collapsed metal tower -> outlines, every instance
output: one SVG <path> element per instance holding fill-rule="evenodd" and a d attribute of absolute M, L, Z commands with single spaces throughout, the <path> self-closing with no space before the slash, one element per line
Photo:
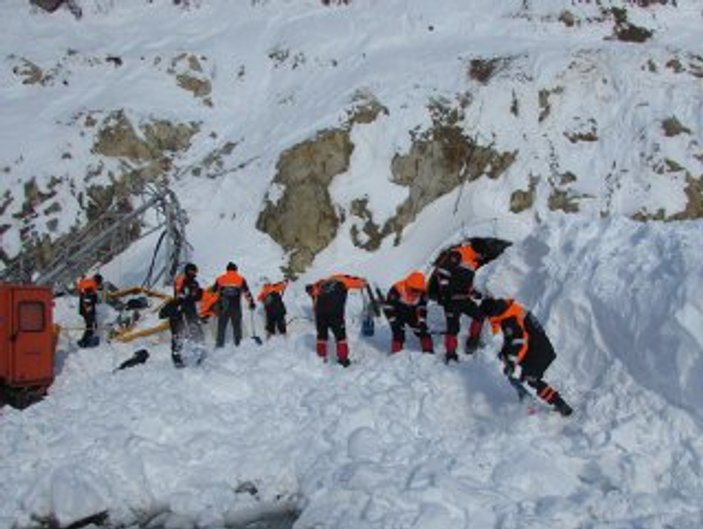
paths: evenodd
<path fill-rule="evenodd" d="M 24 283 L 51 284 L 55 289 L 63 285 L 70 285 L 83 274 L 99 265 L 107 262 L 134 242 L 162 229 L 149 269 L 142 286 L 152 287 L 162 278 L 164 284 L 171 284 L 180 265 L 188 259 L 190 251 L 186 238 L 185 226 L 188 221 L 186 213 L 181 207 L 174 192 L 163 185 L 146 187 L 141 196 L 142 204 L 128 212 L 120 211 L 118 205 L 114 204 L 81 230 L 54 246 L 51 261 L 45 264 L 39 263 L 35 257 L 22 252 L 0 275 L 3 281 Z"/>

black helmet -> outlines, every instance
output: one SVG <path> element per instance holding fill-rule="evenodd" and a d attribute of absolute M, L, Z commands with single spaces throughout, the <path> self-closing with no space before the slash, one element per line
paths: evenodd
<path fill-rule="evenodd" d="M 97 285 L 101 285 L 103 281 L 103 278 L 101 274 L 97 273 L 93 276 L 93 278 Z"/>
<path fill-rule="evenodd" d="M 238 269 L 237 265 L 233 262 L 229 261 L 226 267 L 226 270 L 231 271 L 237 271 Z"/>
<path fill-rule="evenodd" d="M 193 274 L 197 274 L 198 270 L 197 266 L 193 263 L 190 262 L 186 264 L 184 268 L 184 272 L 187 274 L 191 273 Z"/>

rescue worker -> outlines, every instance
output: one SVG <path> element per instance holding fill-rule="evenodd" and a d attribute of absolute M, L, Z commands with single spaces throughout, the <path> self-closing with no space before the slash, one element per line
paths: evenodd
<path fill-rule="evenodd" d="M 420 340 L 422 351 L 426 353 L 433 353 L 433 343 L 427 327 L 427 287 L 424 274 L 416 270 L 393 285 L 388 291 L 384 305 L 384 312 L 390 323 L 392 334 L 391 353 L 397 353 L 403 349 L 405 338 L 405 325 L 411 327 Z"/>
<path fill-rule="evenodd" d="M 317 334 L 316 352 L 319 357 L 327 361 L 327 343 L 329 331 L 335 336 L 337 357 L 338 363 L 347 368 L 350 364 L 345 322 L 345 307 L 348 291 L 352 289 L 364 289 L 367 285 L 366 279 L 344 274 L 335 274 L 306 286 L 306 292 L 312 297 Z"/>
<path fill-rule="evenodd" d="M 545 372 L 557 356 L 554 349 L 544 330 L 534 315 L 513 299 L 485 298 L 481 304 L 481 311 L 489 319 L 493 333 L 503 332 L 503 343 L 499 355 L 504 367 L 503 372 L 517 389 L 521 399 L 525 390 L 521 383 L 525 382 L 534 389 L 537 395 L 562 415 L 567 416 L 572 413 L 572 409 L 563 399 L 559 393 L 542 379 Z"/>
<path fill-rule="evenodd" d="M 226 272 L 217 278 L 211 290 L 219 295 L 217 309 L 218 317 L 216 347 L 220 348 L 224 346 L 226 329 L 229 322 L 232 322 L 234 343 L 236 347 L 240 344 L 242 336 L 242 322 L 241 297 L 243 293 L 249 304 L 249 309 L 253 311 L 256 307 L 246 280 L 239 274 L 237 265 L 230 261 L 226 267 Z"/>
<path fill-rule="evenodd" d="M 259 302 L 263 303 L 266 317 L 266 327 L 267 339 L 278 332 L 282 335 L 286 335 L 286 322 L 285 318 L 287 311 L 283 301 L 283 297 L 289 281 L 280 281 L 276 283 L 265 282 L 257 298 Z"/>
<path fill-rule="evenodd" d="M 197 280 L 198 269 L 194 263 L 187 263 L 184 268 L 183 274 L 177 276 L 174 282 L 174 302 L 176 308 L 169 319 L 170 328 L 172 336 L 172 359 L 175 366 L 179 368 L 184 367 L 182 352 L 186 337 L 196 344 L 204 344 L 204 335 L 201 325 L 197 304 L 202 298 L 203 292 Z"/>
<path fill-rule="evenodd" d="M 483 322 L 482 316 L 475 299 L 481 297 L 473 288 L 474 277 L 478 268 L 484 264 L 481 254 L 475 250 L 469 242 L 446 249 L 438 258 L 430 282 L 431 282 L 430 295 L 444 308 L 446 323 L 445 348 L 445 361 L 458 361 L 457 350 L 461 316 L 465 314 L 471 318 L 468 336 L 466 342 L 466 354 L 472 354 L 478 346 Z"/>
<path fill-rule="evenodd" d="M 81 338 L 78 342 L 78 346 L 82 348 L 98 346 L 99 340 L 96 334 L 98 326 L 97 319 L 97 306 L 99 301 L 98 290 L 102 288 L 103 279 L 100 274 L 96 274 L 90 277 L 83 277 L 79 279 L 76 285 L 77 291 L 79 295 L 79 313 L 82 317 L 85 325 L 85 329 Z"/>

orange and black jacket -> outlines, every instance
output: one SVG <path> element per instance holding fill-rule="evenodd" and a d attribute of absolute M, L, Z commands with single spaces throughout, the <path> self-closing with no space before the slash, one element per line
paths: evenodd
<path fill-rule="evenodd" d="M 400 314 L 415 310 L 418 323 L 426 323 L 428 297 L 426 293 L 413 291 L 407 287 L 405 278 L 395 283 L 388 291 L 383 308 L 386 316 L 391 324 L 395 322 Z"/>
<path fill-rule="evenodd" d="M 543 368 L 551 362 L 556 355 L 550 342 L 544 330 L 533 314 L 514 300 L 508 299 L 506 308 L 500 315 L 488 317 L 490 322 L 493 333 L 497 334 L 501 330 L 504 338 L 503 346 L 500 353 L 501 359 L 510 366 L 520 365 L 524 368 Z"/>
<path fill-rule="evenodd" d="M 430 288 L 436 292 L 437 300 L 442 304 L 469 299 L 472 292 L 475 273 L 482 264 L 481 256 L 470 244 L 463 244 L 448 249 L 438 259 L 431 282 Z"/>
<path fill-rule="evenodd" d="M 236 271 L 229 270 L 217 278 L 211 291 L 218 293 L 219 297 L 234 301 L 238 301 L 243 293 L 250 305 L 255 304 L 246 280 Z"/>
<path fill-rule="evenodd" d="M 343 314 L 347 297 L 348 291 L 354 289 L 362 289 L 366 287 L 368 283 L 365 279 L 359 277 L 343 274 L 335 274 L 326 278 L 319 280 L 315 283 L 306 287 L 307 293 L 312 297 L 314 309 L 317 314 Z"/>
<path fill-rule="evenodd" d="M 78 280 L 76 284 L 76 288 L 79 295 L 79 313 L 84 316 L 94 312 L 98 301 L 98 287 L 97 283 L 93 277 L 85 277 Z"/>
<path fill-rule="evenodd" d="M 198 312 L 196 303 L 202 299 L 203 292 L 195 276 L 191 276 L 186 274 L 180 274 L 174 281 L 174 297 L 179 304 L 183 312 L 189 317 L 195 317 Z"/>
<path fill-rule="evenodd" d="M 282 298 L 289 282 L 285 281 L 281 281 L 276 283 L 265 283 L 257 297 L 260 302 L 262 302 L 267 313 L 285 314 L 286 310 Z"/>

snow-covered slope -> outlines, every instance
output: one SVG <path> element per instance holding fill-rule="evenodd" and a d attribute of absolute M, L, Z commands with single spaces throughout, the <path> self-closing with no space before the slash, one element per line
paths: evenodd
<path fill-rule="evenodd" d="M 30 516 L 56 515 L 64 524 L 107 509 L 113 523 L 151 520 L 163 527 L 218 527 L 267 514 L 300 511 L 295 527 L 373 528 L 546 527 L 698 528 L 701 522 L 703 427 L 699 406 L 703 338 L 700 334 L 700 249 L 703 239 L 700 223 L 645 225 L 624 221 L 590 221 L 556 218 L 512 248 L 481 276 L 492 291 L 508 291 L 534 308 L 554 340 L 559 355 L 546 377 L 577 409 L 569 420 L 548 411 L 530 416 L 500 373 L 491 339 L 474 357 L 462 356 L 460 364 L 444 365 L 441 355 L 422 355 L 411 337 L 406 353 L 387 355 L 390 335 L 384 326 L 370 339 L 359 334 L 360 301 L 353 296 L 348 309 L 353 363 L 349 369 L 322 364 L 314 353 L 314 336 L 305 295 L 295 286 L 287 299 L 294 320 L 289 338 L 270 340 L 260 347 L 247 338 L 240 348 L 212 351 L 203 365 L 178 371 L 171 367 L 167 339 L 144 343 L 153 355 L 145 366 L 112 374 L 111 370 L 140 346 L 111 345 L 69 354 L 48 399 L 24 411 L 4 410 L 0 424 L 2 473 L 0 518 L 3 527 L 31 525 Z M 66 322 L 75 317 L 74 306 L 64 303 L 58 313 Z M 433 305 L 430 319 L 441 326 L 441 315 Z M 653 251 L 666 250 L 662 259 L 653 259 Z"/>
<path fill-rule="evenodd" d="M 293 322 L 289 338 L 211 352 L 203 366 L 177 371 L 170 364 L 168 336 L 77 351 L 75 330 L 62 335 L 57 379 L 46 400 L 22 412 L 2 408 L 0 422 L 0 527 L 27 527 L 53 515 L 63 525 L 106 510 L 112 524 L 152 523 L 154 527 L 223 527 L 271 513 L 295 512 L 297 528 L 558 528 L 697 529 L 703 525 L 701 376 L 703 357 L 700 221 L 636 224 L 624 216 L 700 217 L 700 181 L 703 170 L 703 1 L 660 2 L 644 8 L 626 2 L 353 0 L 329 6 L 314 0 L 195 1 L 80 0 L 84 14 L 80 22 L 63 9 L 51 15 L 28 8 L 24 0 L 7 0 L 0 5 L 0 123 L 0 255 L 13 256 L 24 242 L 50 234 L 53 239 L 86 220 L 87 205 L 98 201 L 102 188 L 133 172 L 162 166 L 190 217 L 188 232 L 203 283 L 209 283 L 233 259 L 256 290 L 263 276 L 278 278 L 288 255 L 255 225 L 265 203 L 285 191 L 273 183 L 282 153 L 322 131 L 348 125 L 353 148 L 348 170 L 333 177 L 328 191 L 341 223 L 335 236 L 286 295 Z M 425 268 L 441 246 L 464 235 L 490 235 L 512 239 L 516 245 L 480 274 L 480 285 L 525 302 L 543 322 L 560 355 L 546 376 L 577 409 L 568 421 L 549 413 L 528 414 L 500 373 L 490 339 L 476 356 L 450 366 L 416 350 L 388 357 L 389 331 L 381 322 L 373 339 L 359 336 L 360 300 L 352 296 L 348 309 L 353 365 L 346 370 L 318 362 L 304 282 L 331 272 L 358 273 L 385 287 L 414 268 Z M 496 179 L 485 174 L 431 201 L 404 230 L 397 246 L 391 233 L 373 253 L 355 246 L 349 231 L 361 222 L 351 203 L 365 197 L 376 224 L 391 219 L 412 189 L 393 180 L 392 160 L 411 151 L 414 139 L 432 127 L 436 106 L 455 112 L 462 131 L 480 146 L 516 154 L 514 162 Z M 157 234 L 136 243 L 100 271 L 119 286 L 138 285 L 145 276 Z M 612 7 L 626 7 L 629 21 L 654 33 L 644 44 L 617 40 Z M 134 127 L 134 140 L 115 153 L 99 140 L 106 126 L 123 117 Z M 360 94 L 378 101 L 387 110 L 369 122 L 347 123 Z M 192 128 L 170 143 L 152 136 L 151 126 L 162 120 Z M 153 354 L 146 366 L 113 374 L 112 369 L 142 346 Z M 79 325 L 74 299 L 57 300 L 57 320 L 69 327 Z M 444 325 L 440 310 L 431 306 L 431 320 L 438 330 Z M 521 207 L 514 207 L 515 192 L 523 192 Z M 493 69 L 483 80 L 480 65 Z"/>
<path fill-rule="evenodd" d="M 266 197 L 274 200 L 281 190 L 270 187 L 282 152 L 322 131 L 344 126 L 360 97 L 376 100 L 387 111 L 369 123 L 358 122 L 350 128 L 354 149 L 348 170 L 336 176 L 330 187 L 333 207 L 341 222 L 335 241 L 346 245 L 351 227 L 361 221 L 351 207 L 354 199 L 366 199 L 375 224 L 382 225 L 409 194 L 408 187 L 391 181 L 392 159 L 409 153 L 414 139 L 432 128 L 432 107 L 456 113 L 461 132 L 478 146 L 515 155 L 514 161 L 494 179 L 483 176 L 458 188 L 450 187 L 452 219 L 435 239 L 449 238 L 461 227 L 496 217 L 518 217 L 525 224 L 555 208 L 592 215 L 615 214 L 668 217 L 700 215 L 700 180 L 703 169 L 701 1 L 660 2 L 645 8 L 622 2 L 507 1 L 503 2 L 446 0 L 441 2 L 356 0 L 327 6 L 317 0 L 205 1 L 201 2 L 81 0 L 84 16 L 78 21 L 65 9 L 51 15 L 27 7 L 25 0 L 9 0 L 0 7 L 2 60 L 0 71 L 2 138 L 0 143 L 2 248 L 9 258 L 24 244 L 58 236 L 85 222 L 90 204 L 106 206 L 105 187 L 138 171 L 167 175 L 191 216 L 195 258 L 209 268 L 243 252 L 236 233 L 253 233 Z M 617 39 L 614 7 L 624 9 L 628 22 L 653 33 L 644 43 L 627 42 Z M 255 266 L 277 270 L 287 259 L 278 246 L 262 232 Z M 133 143 L 118 149 L 105 146 L 104 133 L 117 121 L 132 127 Z M 151 138 L 149 126 L 162 122 L 194 128 L 178 141 Z M 197 235 L 205 231 L 222 235 L 217 248 Z M 141 188 L 133 174 L 125 190 Z M 361 259 L 367 251 L 349 247 Z"/>

